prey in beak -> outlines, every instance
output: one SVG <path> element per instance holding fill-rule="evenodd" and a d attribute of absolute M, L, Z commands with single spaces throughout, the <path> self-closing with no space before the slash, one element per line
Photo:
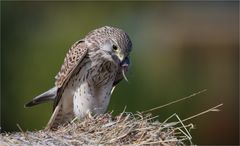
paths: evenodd
<path fill-rule="evenodd" d="M 120 65 L 122 69 L 122 74 L 124 79 L 128 82 L 128 80 L 126 76 L 125 71 L 127 71 L 130 63 L 130 61 L 128 57 L 126 57 L 121 63 Z"/>

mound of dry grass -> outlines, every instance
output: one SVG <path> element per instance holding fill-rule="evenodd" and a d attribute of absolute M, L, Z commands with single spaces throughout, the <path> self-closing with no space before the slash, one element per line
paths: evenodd
<path fill-rule="evenodd" d="M 144 115 L 140 113 L 135 114 L 124 112 L 117 116 L 113 117 L 111 113 L 108 113 L 101 115 L 93 117 L 87 117 L 81 121 L 77 120 L 73 121 L 72 123 L 65 126 L 61 126 L 57 131 L 53 131 L 43 130 L 32 132 L 23 132 L 9 133 L 1 134 L 1 145 L 141 145 L 145 144 L 178 145 L 182 145 L 191 144 L 191 136 L 187 134 L 189 134 L 189 129 L 192 128 L 192 125 L 182 125 L 180 121 L 171 123 L 164 122 L 162 124 L 149 114 Z M 176 126 L 179 124 L 181 126 Z"/>
<path fill-rule="evenodd" d="M 113 145 L 161 145 L 165 146 L 172 145 L 192 145 L 190 131 L 193 127 L 193 123 L 185 124 L 188 120 L 211 111 L 219 111 L 218 108 L 224 104 L 219 104 L 219 105 L 185 119 L 181 120 L 176 113 L 168 118 L 163 122 L 159 122 L 157 119 L 157 116 L 154 117 L 148 112 L 158 108 L 151 109 L 146 112 L 139 112 L 134 114 L 129 112 L 123 112 L 116 116 L 112 116 L 112 113 L 108 113 L 92 117 L 87 117 L 81 120 L 75 119 L 67 125 L 59 127 L 57 131 L 43 130 L 30 132 L 30 131 L 23 132 L 23 130 L 19 127 L 22 132 L 8 133 L 2 133 L 0 136 L 0 145 L 45 145 Z M 184 98 L 189 98 L 197 94 L 194 94 Z M 173 120 L 174 117 L 175 122 L 168 122 Z M 164 105 L 159 107 L 166 106 Z"/>

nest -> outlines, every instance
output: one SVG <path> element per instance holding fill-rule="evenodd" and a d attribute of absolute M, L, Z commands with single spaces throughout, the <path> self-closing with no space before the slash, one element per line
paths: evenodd
<path fill-rule="evenodd" d="M 114 117 L 113 118 L 112 113 L 108 113 L 92 117 L 87 117 L 81 120 L 76 119 L 67 125 L 58 127 L 58 131 L 43 130 L 31 132 L 29 131 L 23 132 L 9 133 L 5 133 L 1 134 L 0 143 L 2 145 L 67 145 L 143 145 L 147 144 L 154 145 L 162 145 L 166 146 L 171 145 L 181 145 L 192 144 L 191 140 L 191 136 L 188 131 L 194 126 L 192 124 L 186 125 L 183 124 L 176 114 L 168 118 L 165 122 L 161 123 L 155 119 L 158 117 L 152 117 L 151 114 L 133 113 L 124 112 L 119 115 Z M 167 123 L 167 121 L 174 116 L 180 121 Z"/>
<path fill-rule="evenodd" d="M 174 114 L 162 122 L 157 121 L 157 116 L 152 116 L 150 112 L 190 98 L 207 90 L 202 90 L 202 91 L 195 93 L 191 95 L 169 103 L 143 112 L 138 112 L 134 114 L 129 112 L 125 112 L 125 110 L 117 116 L 113 116 L 112 113 L 108 113 L 100 115 L 94 116 L 88 116 L 80 120 L 76 118 L 70 123 L 64 126 L 61 126 L 55 131 L 46 130 L 32 131 L 33 132 L 27 131 L 25 133 L 19 125 L 18 126 L 21 132 L 9 133 L 1 133 L 0 138 L 0 146 L 11 145 L 57 145 L 61 146 L 70 145 L 156 145 L 171 146 L 192 145 L 192 137 L 190 134 L 190 130 L 194 128 L 192 123 L 185 125 L 184 123 L 189 120 L 209 112 L 213 112 L 220 111 L 218 108 L 224 104 L 218 105 L 199 113 L 182 120 L 178 116 L 177 114 Z M 174 122 L 169 122 L 174 120 L 175 118 Z"/>

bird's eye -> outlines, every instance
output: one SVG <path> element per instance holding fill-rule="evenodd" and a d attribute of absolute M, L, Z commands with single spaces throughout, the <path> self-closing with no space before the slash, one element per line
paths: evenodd
<path fill-rule="evenodd" d="M 115 52 L 118 48 L 116 45 L 113 45 L 112 48 Z"/>

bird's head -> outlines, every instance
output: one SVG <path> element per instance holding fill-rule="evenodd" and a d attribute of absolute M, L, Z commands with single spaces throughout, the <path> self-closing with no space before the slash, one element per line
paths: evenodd
<path fill-rule="evenodd" d="M 128 48 L 122 47 L 124 48 L 120 47 L 121 46 L 117 43 L 118 42 L 112 39 L 114 38 L 110 38 L 106 39 L 102 44 L 100 48 L 102 52 L 103 50 L 106 54 L 110 55 L 113 60 L 120 65 L 121 64 L 122 64 L 126 57 L 129 57 L 129 52 L 127 52 Z"/>
<path fill-rule="evenodd" d="M 129 36 L 122 30 L 118 28 L 108 26 L 104 26 L 93 31 L 88 34 L 87 38 L 92 38 L 90 39 L 95 41 L 94 42 L 98 44 L 100 51 L 104 52 L 106 55 L 106 57 L 111 57 L 114 61 L 116 63 L 119 65 L 121 70 L 126 71 L 128 70 L 128 67 L 130 63 L 130 53 L 132 49 L 132 43 Z"/>
<path fill-rule="evenodd" d="M 91 40 L 92 42 L 96 43 L 100 50 L 103 51 L 108 54 L 111 55 L 112 58 L 120 64 L 121 64 L 127 56 L 129 58 L 130 53 L 132 49 L 132 43 L 129 36 L 121 29 L 113 27 L 108 26 L 104 26 L 104 27 L 99 28 L 92 31 L 86 36 L 87 40 Z"/>

